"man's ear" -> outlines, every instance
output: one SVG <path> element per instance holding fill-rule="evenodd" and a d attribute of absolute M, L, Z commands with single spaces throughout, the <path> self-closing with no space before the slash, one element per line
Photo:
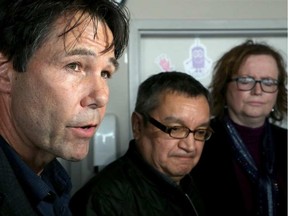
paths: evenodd
<path fill-rule="evenodd" d="M 141 127 L 142 117 L 139 113 L 133 112 L 131 117 L 132 129 L 134 139 L 137 139 L 138 138 L 140 133 L 141 133 Z"/>
<path fill-rule="evenodd" d="M 11 89 L 12 81 L 12 76 L 13 70 L 11 70 L 12 66 L 11 68 L 10 63 L 6 57 L 6 56 L 2 55 L 4 54 L 0 52 L 0 92 L 9 93 L 10 93 Z"/>

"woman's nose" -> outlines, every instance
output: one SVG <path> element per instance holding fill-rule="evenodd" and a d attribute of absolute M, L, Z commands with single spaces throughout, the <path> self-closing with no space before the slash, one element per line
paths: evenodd
<path fill-rule="evenodd" d="M 252 89 L 252 93 L 257 94 L 258 95 L 262 93 L 262 87 L 260 82 L 256 82 L 254 88 Z"/>

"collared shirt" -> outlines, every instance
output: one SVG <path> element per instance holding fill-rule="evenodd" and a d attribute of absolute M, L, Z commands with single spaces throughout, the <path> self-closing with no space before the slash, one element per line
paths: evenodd
<path fill-rule="evenodd" d="M 45 166 L 43 171 L 39 177 L 28 165 L 27 165 L 10 145 L 6 143 L 4 139 L 0 136 L 0 146 L 3 150 L 9 161 L 14 172 L 27 196 L 28 200 L 30 200 L 32 206 L 34 206 L 39 215 L 52 216 L 52 215 L 63 216 L 70 216 L 71 214 L 68 206 L 70 198 L 69 194 L 72 187 L 70 178 L 60 163 L 55 159 Z"/>

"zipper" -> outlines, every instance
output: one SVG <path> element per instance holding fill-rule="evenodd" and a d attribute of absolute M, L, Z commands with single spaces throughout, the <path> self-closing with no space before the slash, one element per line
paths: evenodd
<path fill-rule="evenodd" d="M 197 216 L 199 216 L 197 211 L 192 201 L 189 196 L 185 193 L 185 195 L 192 207 L 196 215 Z"/>

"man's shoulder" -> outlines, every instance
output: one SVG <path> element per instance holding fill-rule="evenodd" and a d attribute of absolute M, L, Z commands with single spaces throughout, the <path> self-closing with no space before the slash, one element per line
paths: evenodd
<path fill-rule="evenodd" d="M 99 202 L 107 203 L 105 200 L 118 200 L 128 199 L 128 197 L 132 197 L 129 194 L 133 193 L 132 185 L 130 180 L 131 176 L 129 173 L 132 169 L 129 161 L 126 157 L 122 157 L 117 159 L 113 162 L 109 164 L 100 171 L 93 176 L 87 183 L 74 194 L 71 199 L 70 205 L 73 211 L 78 211 L 77 208 L 83 209 L 87 204 L 89 199 L 93 199 L 92 204 L 95 205 Z M 128 203 L 128 200 L 124 201 Z"/>
<path fill-rule="evenodd" d="M 4 184 L 9 184 L 9 188 L 11 185 L 11 179 L 16 181 L 16 177 L 13 170 L 11 165 L 0 145 L 0 174 L 1 172 L 0 179 L 0 189 L 3 184 Z M 3 187 L 5 190 L 6 186 L 4 185 Z"/>
<path fill-rule="evenodd" d="M 131 174 L 134 175 L 135 173 L 135 168 L 132 162 L 131 162 L 125 155 L 121 157 L 112 162 L 102 169 L 102 170 L 95 174 L 87 184 L 90 184 L 92 187 L 97 185 L 97 189 L 99 190 L 103 190 L 104 191 L 120 183 L 125 184 L 128 180 L 130 178 Z"/>
<path fill-rule="evenodd" d="M 78 191 L 78 197 L 80 193 L 82 197 L 84 195 L 92 194 L 99 197 L 104 196 L 112 196 L 127 197 L 128 193 L 133 193 L 139 190 L 140 181 L 144 181 L 143 176 L 139 170 L 137 163 L 133 163 L 130 157 L 125 154 L 125 155 L 117 159 L 109 164 L 96 174 Z"/>
<path fill-rule="evenodd" d="M 282 135 L 287 137 L 287 128 L 285 128 L 275 124 L 271 124 L 272 131 L 275 133 L 282 134 Z"/>
<path fill-rule="evenodd" d="M 0 148 L 0 174 L 1 172 L 0 179 L 0 215 L 35 215 L 34 211 L 30 205 L 24 192 L 20 184 L 17 179 L 15 174 L 6 156 L 1 147 Z"/>

